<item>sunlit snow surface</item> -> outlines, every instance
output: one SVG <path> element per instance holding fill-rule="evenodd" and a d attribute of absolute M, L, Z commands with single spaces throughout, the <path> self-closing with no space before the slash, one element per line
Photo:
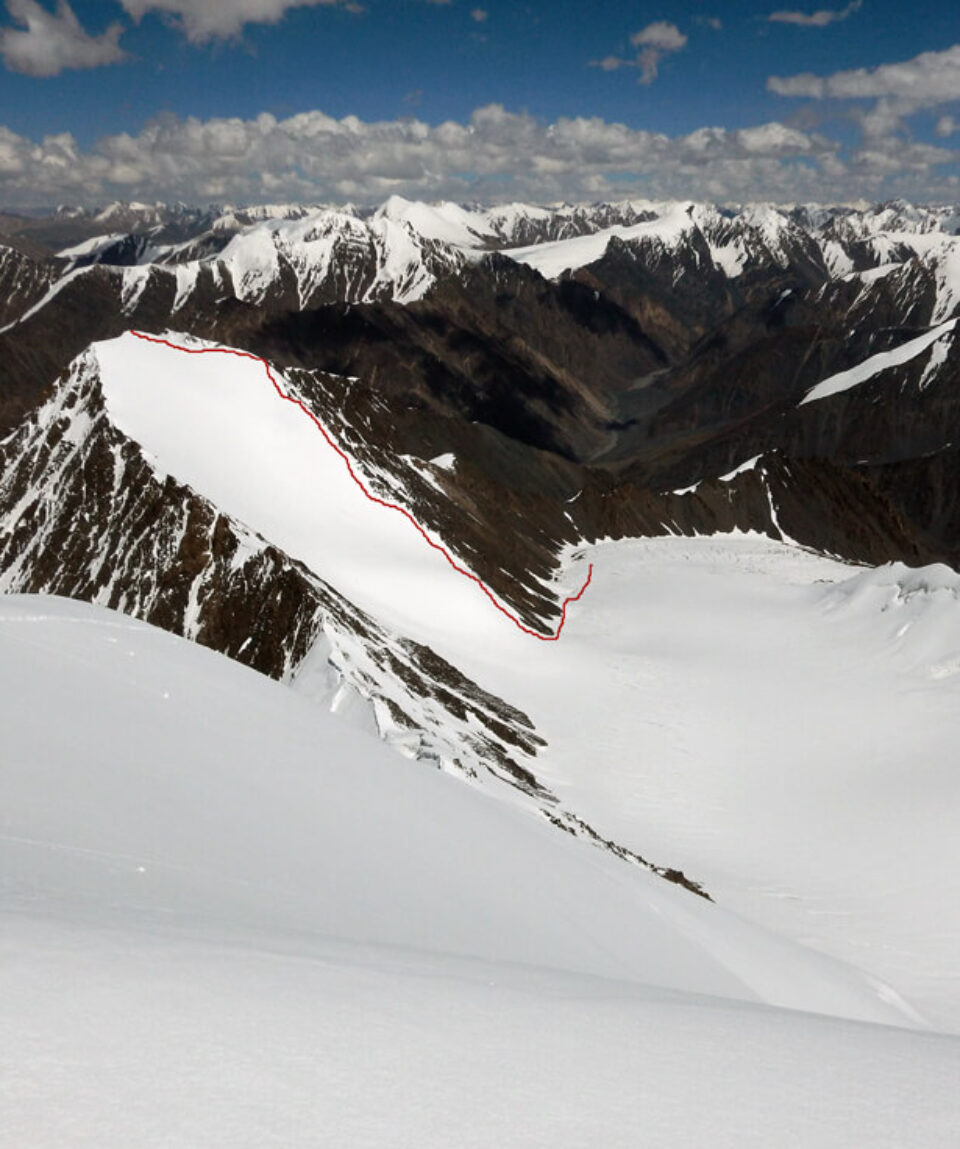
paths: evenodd
<path fill-rule="evenodd" d="M 954 576 L 941 567 L 917 576 L 900 567 L 865 572 L 756 536 L 653 540 L 602 545 L 569 562 L 565 580 L 578 584 L 587 559 L 595 564 L 593 585 L 571 609 L 562 641 L 542 644 L 524 635 L 421 539 L 404 517 L 370 504 L 302 411 L 277 400 L 260 364 L 217 355 L 188 356 L 127 337 L 97 347 L 109 410 L 118 424 L 173 474 L 310 566 L 351 599 L 403 633 L 427 643 L 480 684 L 527 712 L 548 744 L 532 765 L 540 779 L 604 836 L 694 877 L 721 902 L 786 936 L 841 959 L 890 983 L 940 1027 L 960 1028 L 960 916 L 960 770 L 960 610 Z"/>
<path fill-rule="evenodd" d="M 4 1143 L 16 1146 L 464 1146 L 516 1145 L 709 1146 L 955 1145 L 960 1040 L 796 1013 L 663 987 L 742 997 L 777 995 L 807 1009 L 832 1009 L 910 1023 L 897 1006 L 851 972 L 745 925 L 727 912 L 556 831 L 530 814 L 394 754 L 283 688 L 194 645 L 95 607 L 30 597 L 0 600 L 0 686 L 5 706 L 0 802 L 0 1074 Z"/>
<path fill-rule="evenodd" d="M 525 709 L 549 744 L 537 763 L 539 777 L 605 836 L 677 866 L 700 880 L 719 902 L 886 979 L 944 1028 L 960 1029 L 960 985 L 956 975 L 960 941 L 960 768 L 960 577 L 942 566 L 912 572 L 902 565 L 862 571 L 754 536 L 620 542 L 592 549 L 594 579 L 555 650 L 530 649 L 509 659 L 466 648 L 455 655 L 465 671 Z"/>

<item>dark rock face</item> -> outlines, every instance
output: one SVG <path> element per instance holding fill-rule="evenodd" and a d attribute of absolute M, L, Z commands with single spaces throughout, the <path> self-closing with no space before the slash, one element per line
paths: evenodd
<path fill-rule="evenodd" d="M 13 322 L 40 300 L 56 277 L 57 273 L 52 263 L 41 258 L 37 258 L 4 241 L 4 237 L 0 234 L 0 327 L 4 327 Z"/>

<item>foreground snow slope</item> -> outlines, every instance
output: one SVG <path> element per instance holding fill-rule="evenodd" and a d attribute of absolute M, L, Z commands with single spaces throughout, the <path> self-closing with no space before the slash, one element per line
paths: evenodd
<path fill-rule="evenodd" d="M 487 1149 L 493 1146 L 574 1149 L 596 1143 L 608 1149 L 849 1149 L 955 1148 L 959 1132 L 955 1088 L 960 1069 L 960 1040 L 679 995 L 622 983 L 314 941 L 308 955 L 269 936 L 222 939 L 108 922 L 45 921 L 26 914 L 3 920 L 0 1092 L 6 1146 L 29 1149 L 143 1149 L 349 1146 L 355 1149 Z"/>
<path fill-rule="evenodd" d="M 892 994 L 842 966 L 793 946 L 648 873 L 556 831 L 547 822 L 422 765 L 401 760 L 375 738 L 322 713 L 290 691 L 203 649 L 97 608 L 26 596 L 0 602 L 0 680 L 4 703 L 5 749 L 0 797 L 4 878 L 14 901 L 67 900 L 73 908 L 119 907 L 225 927 L 292 931 L 549 967 L 879 1020 L 906 1021 Z"/>
<path fill-rule="evenodd" d="M 0 1057 L 5 1143 L 20 1146 L 310 1146 L 581 1145 L 589 1138 L 610 1146 L 953 1145 L 958 1129 L 953 1098 L 960 1048 L 955 1039 L 696 996 L 663 986 L 750 996 L 746 983 L 800 1006 L 901 1019 L 892 999 L 843 968 L 745 926 L 729 914 L 422 765 L 402 761 L 377 742 L 317 712 L 286 689 L 181 640 L 90 606 L 26 597 L 0 601 L 0 694 L 5 718 L 0 805 Z"/>

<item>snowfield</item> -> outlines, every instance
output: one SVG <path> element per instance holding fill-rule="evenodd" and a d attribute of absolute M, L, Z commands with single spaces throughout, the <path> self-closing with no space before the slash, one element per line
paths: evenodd
<path fill-rule="evenodd" d="M 375 738 L 329 716 L 292 692 L 203 649 L 97 608 L 25 596 L 0 602 L 7 752 L 2 784 L 4 875 L 17 903 L 20 884 L 33 907 L 48 894 L 79 911 L 88 906 L 174 917 L 212 927 L 278 930 L 542 967 L 910 1025 L 915 1017 L 891 992 L 841 965 L 778 939 L 668 882 L 558 832 L 543 819 L 421 764 L 402 760 Z M 40 709 L 53 709 L 59 720 L 36 729 Z"/>
<path fill-rule="evenodd" d="M 595 1138 L 605 1145 L 954 1145 L 958 1128 L 954 1098 L 960 1040 L 814 1015 L 834 1011 L 910 1025 L 894 995 L 851 970 L 751 927 L 732 915 L 440 773 L 404 760 L 284 689 L 203 649 L 101 609 L 53 599 L 11 597 L 0 603 L 0 679 L 6 716 L 0 799 L 0 1055 L 5 1143 L 17 1146 L 315 1145 L 400 1146 L 578 1145 Z M 815 1013 L 790 1012 L 747 1002 L 775 998 Z"/>
<path fill-rule="evenodd" d="M 549 649 L 515 647 L 509 658 L 482 648 L 439 648 L 476 680 L 524 709 L 548 744 L 536 761 L 537 776 L 604 836 L 682 870 L 705 887 L 717 901 L 807 946 L 834 955 L 890 983 L 938 1027 L 960 1030 L 960 987 L 956 975 L 960 938 L 960 784 L 956 748 L 960 741 L 960 577 L 944 567 L 861 570 L 755 535 L 610 543 L 590 550 L 594 579 L 558 643 Z"/>

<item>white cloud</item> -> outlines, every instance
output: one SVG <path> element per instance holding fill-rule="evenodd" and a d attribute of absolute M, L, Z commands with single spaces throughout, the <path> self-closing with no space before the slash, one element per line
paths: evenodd
<path fill-rule="evenodd" d="M 927 52 L 905 62 L 839 72 L 826 76 L 804 73 L 784 78 L 770 77 L 767 82 L 767 89 L 779 95 L 811 98 L 815 99 L 894 98 L 915 108 L 928 107 L 960 98 L 960 44 L 940 52 Z"/>
<path fill-rule="evenodd" d="M 862 6 L 864 0 L 852 0 L 844 8 L 836 10 L 828 9 L 821 9 L 810 13 L 794 10 L 782 10 L 773 13 L 767 17 L 769 22 L 790 24 L 807 27 L 824 27 L 836 22 L 843 21 L 858 11 Z"/>
<path fill-rule="evenodd" d="M 665 21 L 656 21 L 630 36 L 630 42 L 634 47 L 649 46 L 665 52 L 673 52 L 681 49 L 688 43 L 688 37 L 679 31 L 676 25 Z"/>
<path fill-rule="evenodd" d="M 638 83 L 649 84 L 657 77 L 660 62 L 665 55 L 681 50 L 688 42 L 688 37 L 679 30 L 676 25 L 666 21 L 656 21 L 630 36 L 630 43 L 639 50 L 635 58 L 630 60 L 613 55 L 589 62 L 589 66 L 598 67 L 605 71 L 615 71 L 622 67 L 639 69 Z"/>
<path fill-rule="evenodd" d="M 604 71 L 614 71 L 626 66 L 632 66 L 632 62 L 628 61 L 616 56 L 610 55 L 599 60 L 590 62 L 590 66 L 599 68 Z"/>
<path fill-rule="evenodd" d="M 249 202 L 278 200 L 378 202 L 395 192 L 413 198 L 498 202 L 514 199 L 543 202 L 641 196 L 715 199 L 720 201 L 872 198 L 898 194 L 926 198 L 936 192 L 935 170 L 956 155 L 944 148 L 877 141 L 848 158 L 833 140 L 775 122 L 738 130 L 708 127 L 674 138 L 597 118 L 561 118 L 550 124 L 493 104 L 476 110 L 468 121 L 432 125 L 410 117 L 381 122 L 332 118 L 316 110 L 280 120 L 266 113 L 250 120 L 162 117 L 138 133 L 108 136 L 86 152 L 68 135 L 50 136 L 37 143 L 0 128 L 0 201 L 12 206 L 35 206 L 63 201 L 100 202 L 114 198 Z"/>
<path fill-rule="evenodd" d="M 0 28 L 0 57 L 9 70 L 39 77 L 54 76 L 66 69 L 87 69 L 117 62 L 125 58 L 126 54 L 118 45 L 123 30 L 122 24 L 112 23 L 100 36 L 92 36 L 84 30 L 67 0 L 58 0 L 55 12 L 50 12 L 35 0 L 7 0 L 6 8 L 16 27 Z"/>
<path fill-rule="evenodd" d="M 665 21 L 656 21 L 631 36 L 631 43 L 640 49 L 636 59 L 636 65 L 641 71 L 638 83 L 649 84 L 657 77 L 660 62 L 665 55 L 681 50 L 688 43 L 688 37 L 673 24 Z"/>
<path fill-rule="evenodd" d="M 937 135 L 941 137 L 946 137 L 951 135 L 960 130 L 960 125 L 954 117 L 950 115 L 943 115 L 938 120 L 935 129 Z"/>
<path fill-rule="evenodd" d="M 957 160 L 957 152 L 911 140 L 907 120 L 916 113 L 960 100 L 960 44 L 943 51 L 925 53 L 904 62 L 839 72 L 824 77 L 806 73 L 784 78 L 770 77 L 767 82 L 768 90 L 784 96 L 823 100 L 858 100 L 873 101 L 864 107 L 855 107 L 852 114 L 862 130 L 861 145 L 850 156 L 851 169 L 866 175 L 931 172 L 940 165 Z M 953 122 L 951 115 L 942 115 L 936 127 L 937 135 L 949 135 Z"/>
<path fill-rule="evenodd" d="M 489 13 L 485 10 L 481 8 L 475 8 L 471 10 L 470 15 L 472 20 L 477 23 L 484 23 L 488 18 Z"/>
<path fill-rule="evenodd" d="M 353 0 L 119 0 L 126 11 L 138 21 L 151 12 L 157 12 L 173 19 L 193 43 L 201 43 L 216 39 L 225 39 L 239 36 L 244 26 L 251 23 L 272 24 L 279 22 L 290 9 L 302 7 L 335 6 L 354 12 L 363 11 L 363 5 Z M 446 3 L 450 0 L 431 0 Z"/>
<path fill-rule="evenodd" d="M 825 76 L 804 73 L 788 77 L 769 77 L 767 89 L 782 96 L 822 100 L 873 100 L 872 105 L 855 109 L 854 116 L 859 122 L 866 138 L 876 140 L 905 131 L 905 119 L 920 111 L 960 100 L 960 44 L 940 52 L 928 52 L 903 62 L 840 72 Z"/>

